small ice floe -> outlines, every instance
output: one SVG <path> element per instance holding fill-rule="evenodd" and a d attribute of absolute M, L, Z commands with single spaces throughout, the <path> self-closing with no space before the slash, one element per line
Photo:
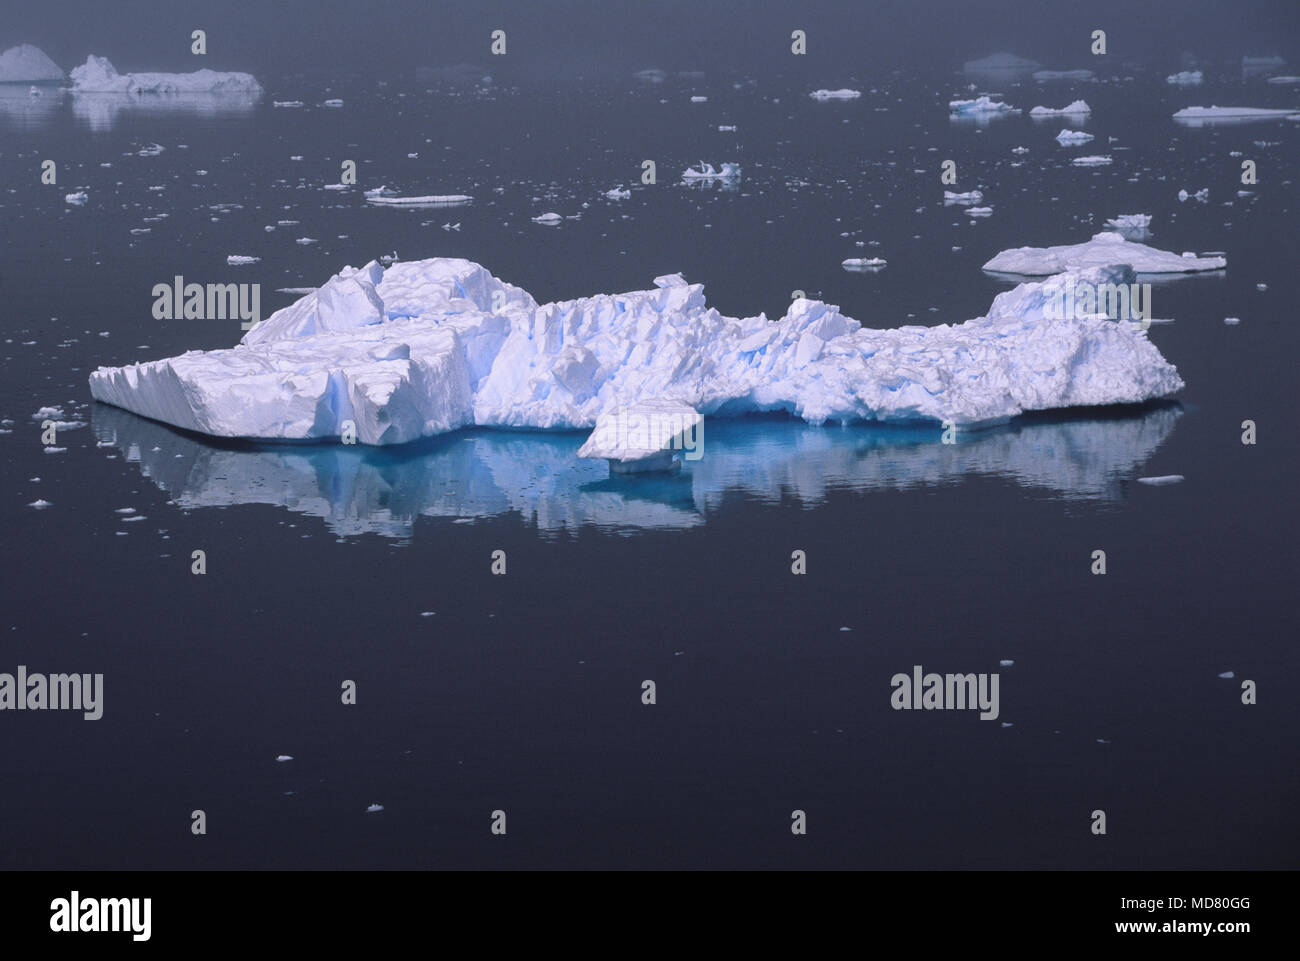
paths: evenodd
<path fill-rule="evenodd" d="M 1275 109 L 1242 107 L 1194 106 L 1179 110 L 1173 114 L 1173 119 L 1178 122 L 1193 125 L 1221 122 L 1237 123 L 1245 121 L 1279 119 L 1300 115 L 1300 110 L 1290 109 Z"/>
<path fill-rule="evenodd" d="M 809 95 L 814 99 L 822 101 L 835 100 L 847 100 L 861 98 L 861 92 L 857 90 L 846 88 L 834 89 L 819 89 L 814 91 Z"/>
<path fill-rule="evenodd" d="M 682 175 L 683 180 L 725 180 L 738 179 L 741 174 L 741 169 L 738 163 L 723 163 L 721 170 L 715 170 L 712 164 L 701 162 L 698 168 L 687 168 Z"/>
<path fill-rule="evenodd" d="M 1113 743 L 1108 739 L 1097 738 L 1095 743 L 1106 745 Z"/>
<path fill-rule="evenodd" d="M 1180 190 L 1177 196 L 1180 202 L 1184 202 L 1190 198 L 1193 198 L 1198 201 L 1204 203 L 1208 202 L 1209 196 L 1209 188 L 1203 188 L 1191 194 L 1185 189 Z"/>
<path fill-rule="evenodd" d="M 1002 721 L 1004 722 L 1000 722 L 1002 728 L 1009 728 L 1013 726 L 1013 722 L 1008 722 Z"/>
<path fill-rule="evenodd" d="M 539 216 L 531 218 L 533 222 L 545 225 L 557 225 L 563 221 L 563 217 L 557 213 L 553 212 L 548 212 Z"/>
<path fill-rule="evenodd" d="M 114 512 L 120 515 L 130 515 L 135 513 L 136 509 L 132 507 L 127 507 L 125 508 L 115 509 Z"/>
<path fill-rule="evenodd" d="M 1028 147 L 1019 146 L 1011 149 L 1012 154 L 1022 155 L 1026 154 L 1030 152 Z"/>
<path fill-rule="evenodd" d="M 628 199 L 632 196 L 630 189 L 621 189 L 617 187 L 606 191 L 603 194 L 604 197 L 611 200 L 619 200 Z"/>
<path fill-rule="evenodd" d="M 1011 659 L 1003 659 L 999 661 L 999 666 L 1005 667 L 1014 666 L 1015 661 Z"/>
<path fill-rule="evenodd" d="M 1235 673 L 1232 671 L 1226 671 L 1216 675 L 1221 679 L 1232 679 L 1235 677 Z"/>
<path fill-rule="evenodd" d="M 52 502 L 47 501 L 43 499 L 39 499 L 26 505 L 32 509 L 42 510 L 53 506 Z"/>
<path fill-rule="evenodd" d="M 694 95 L 690 97 L 690 102 L 695 103 L 700 103 L 707 102 L 708 98 L 707 96 L 698 95 Z"/>
<path fill-rule="evenodd" d="M 1079 166 L 1093 166 L 1108 165 L 1112 163 L 1112 158 L 1107 155 L 1088 155 L 1072 159 L 1071 164 Z"/>
<path fill-rule="evenodd" d="M 961 193 L 949 191 L 944 191 L 944 201 L 945 205 L 961 204 L 972 204 L 982 202 L 984 194 L 978 190 L 969 191 Z"/>
<path fill-rule="evenodd" d="M 293 756 L 281 754 L 283 755 L 278 755 L 275 759 L 276 761 L 281 763 L 290 761 L 294 760 Z"/>
<path fill-rule="evenodd" d="M 384 806 L 377 803 L 371 803 L 366 809 L 366 813 L 376 813 L 384 810 Z"/>
<path fill-rule="evenodd" d="M 1149 227 L 1152 219 L 1152 215 L 1146 214 L 1128 214 L 1118 216 L 1106 221 L 1107 226 L 1122 230 L 1142 230 Z"/>
<path fill-rule="evenodd" d="M 461 222 L 450 223 L 452 222 L 447 222 L 442 225 L 442 229 L 445 231 L 460 231 L 461 227 Z"/>
<path fill-rule="evenodd" d="M 720 125 L 716 128 L 720 132 L 735 132 L 737 128 L 735 125 Z"/>
<path fill-rule="evenodd" d="M 1045 118 L 1063 116 L 1083 116 L 1091 113 L 1091 107 L 1084 100 L 1077 100 L 1060 109 L 1037 106 L 1029 111 L 1031 118 Z"/>
<path fill-rule="evenodd" d="M 326 107 L 336 108 L 344 106 L 344 101 L 341 99 L 326 99 L 322 105 Z"/>
<path fill-rule="evenodd" d="M 1257 283 L 1255 286 L 1257 291 L 1261 291 L 1262 292 L 1268 290 L 1268 285 L 1264 283 Z"/>
<path fill-rule="evenodd" d="M 1165 486 L 1180 483 L 1185 479 L 1184 475 L 1164 475 L 1148 477 L 1142 477 L 1137 479 L 1138 483 L 1153 486 Z"/>
<path fill-rule="evenodd" d="M 887 264 L 887 260 L 882 258 L 852 258 L 842 261 L 841 265 L 843 269 L 862 272 L 875 272 L 884 268 Z"/>
<path fill-rule="evenodd" d="M 272 103 L 273 107 L 280 108 L 299 108 L 304 106 L 304 102 L 295 100 L 293 101 L 273 101 Z"/>
<path fill-rule="evenodd" d="M 141 148 L 137 152 L 137 156 L 146 157 L 153 157 L 158 156 L 166 149 L 157 143 L 153 143 Z"/>
<path fill-rule="evenodd" d="M 1280 85 L 1296 85 L 1300 84 L 1300 76 L 1281 75 L 1268 78 L 1267 82 L 1271 84 Z"/>
<path fill-rule="evenodd" d="M 43 446 L 43 452 L 47 454 L 59 454 L 67 451 L 66 447 Z"/>
<path fill-rule="evenodd" d="M 1232 326 L 1239 325 L 1241 322 L 1240 318 L 1236 317 L 1226 317 L 1222 319 L 1224 324 Z"/>
<path fill-rule="evenodd" d="M 1067 129 L 1063 129 L 1056 137 L 1057 142 L 1063 145 L 1081 144 L 1086 143 L 1094 139 L 1094 135 L 1081 131 Z"/>
<path fill-rule="evenodd" d="M 972 217 L 986 217 L 991 216 L 994 208 L 990 207 L 970 207 L 965 210 L 965 215 Z"/>
<path fill-rule="evenodd" d="M 1089 81 L 1095 79 L 1095 75 L 1091 70 L 1083 69 L 1075 69 L 1062 71 L 1044 70 L 1035 71 L 1032 75 L 1035 81 L 1042 82 L 1061 80 L 1082 81 Z"/>
<path fill-rule="evenodd" d="M 1019 113 L 1018 109 L 1006 103 L 992 100 L 989 96 L 981 96 L 972 100 L 954 100 L 949 103 L 949 110 L 951 115 L 960 116 L 995 115 L 1014 113 Z"/>
<path fill-rule="evenodd" d="M 1166 77 L 1166 82 L 1172 85 L 1187 86 L 1200 85 L 1203 81 L 1203 72 L 1198 70 L 1196 71 L 1181 71 Z"/>
<path fill-rule="evenodd" d="M 88 200 L 88 194 L 83 190 L 78 192 L 70 193 L 65 195 L 65 202 L 71 205 L 84 205 Z"/>
<path fill-rule="evenodd" d="M 603 458 L 607 460 L 611 474 L 630 474 L 679 470 L 682 464 L 674 453 L 682 450 L 687 459 L 698 459 L 702 454 L 702 416 L 692 407 L 672 400 L 657 399 L 641 401 L 606 412 L 598 417 L 595 429 L 577 452 L 578 458 Z"/>
<path fill-rule="evenodd" d="M 436 612 L 430 611 L 424 611 L 419 613 L 421 617 L 428 617 L 435 616 Z"/>
<path fill-rule="evenodd" d="M 242 255 L 228 255 L 226 259 L 227 264 L 231 266 L 247 265 L 259 262 L 261 257 Z"/>
<path fill-rule="evenodd" d="M 310 245 L 318 243 L 317 239 L 307 237 L 295 239 L 295 243 L 302 245 Z"/>
<path fill-rule="evenodd" d="M 472 201 L 472 197 L 467 195 L 433 195 L 404 197 L 375 194 L 367 191 L 366 198 L 368 202 L 381 205 L 400 206 L 454 206 L 466 204 Z"/>
<path fill-rule="evenodd" d="M 343 191 L 348 189 L 348 185 L 335 183 L 332 183 L 324 185 L 324 189 L 330 191 Z"/>
<path fill-rule="evenodd" d="M 850 632 L 851 628 L 847 626 L 841 626 L 839 629 L 840 632 Z"/>

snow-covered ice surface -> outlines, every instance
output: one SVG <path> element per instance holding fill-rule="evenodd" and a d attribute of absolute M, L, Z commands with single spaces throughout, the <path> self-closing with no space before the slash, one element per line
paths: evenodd
<path fill-rule="evenodd" d="M 74 68 L 70 75 L 74 92 L 82 93 L 157 94 L 231 93 L 260 94 L 263 88 L 251 74 L 238 72 L 221 72 L 205 69 L 189 73 L 136 73 L 120 74 L 106 57 L 90 55 L 85 64 Z"/>
<path fill-rule="evenodd" d="M 24 43 L 10 48 L 0 54 L 0 83 L 23 82 L 22 83 L 63 81 L 66 74 L 41 49 L 33 45 Z"/>
<path fill-rule="evenodd" d="M 538 305 L 531 296 L 465 259 L 434 259 L 345 269 L 317 290 L 251 329 L 239 346 L 92 372 L 89 383 L 94 398 L 185 429 L 218 436 L 264 439 L 338 438 L 352 422 L 359 443 L 393 445 L 474 425 L 550 429 L 592 427 L 602 412 L 647 400 L 664 399 L 688 405 L 706 416 L 785 410 L 811 423 L 930 420 L 972 426 L 1005 421 L 1025 411 L 1143 401 L 1170 395 L 1183 387 L 1180 377 L 1138 326 L 1097 319 L 1047 320 L 1051 297 L 1042 284 L 1023 284 L 995 299 L 987 316 L 956 325 L 870 330 L 822 301 L 796 300 L 782 319 L 725 317 L 706 305 L 702 286 L 666 276 L 657 289 Z M 1094 270 L 1077 282 L 1119 282 L 1133 273 L 1110 259 L 1074 254 Z M 1013 267 L 1041 267 L 1047 257 L 1070 259 L 1071 247 L 1039 251 L 1009 252 Z M 1132 244 L 1163 270 L 1173 256 Z"/>
<path fill-rule="evenodd" d="M 1188 273 L 1221 269 L 1227 266 L 1226 258 L 1183 256 L 1127 240 L 1121 234 L 1106 231 L 1095 234 L 1090 240 L 1083 243 L 1042 248 L 1022 247 L 1000 252 L 982 267 L 986 271 L 1027 276 L 1042 276 L 1118 264 L 1128 265 L 1139 274 L 1162 273 Z"/>

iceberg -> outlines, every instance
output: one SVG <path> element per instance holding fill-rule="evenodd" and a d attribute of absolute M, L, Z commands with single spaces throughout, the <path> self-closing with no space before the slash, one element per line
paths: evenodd
<path fill-rule="evenodd" d="M 841 266 L 846 269 L 867 272 L 873 272 L 887 265 L 887 260 L 883 258 L 852 258 L 842 261 Z"/>
<path fill-rule="evenodd" d="M 65 74 L 42 50 L 33 45 L 24 43 L 10 48 L 0 54 L 0 83 L 58 82 L 65 79 Z"/>
<path fill-rule="evenodd" d="M 1000 252 L 982 267 L 986 271 L 1027 276 L 1042 276 L 1118 264 L 1129 265 L 1137 274 L 1174 273 L 1188 273 L 1222 269 L 1227 265 L 1224 257 L 1200 257 L 1175 254 L 1130 241 L 1116 232 L 1100 232 L 1084 243 L 1043 248 L 1023 247 Z"/>
<path fill-rule="evenodd" d="M 1240 107 L 1199 106 L 1191 106 L 1173 113 L 1173 120 L 1194 125 L 1203 123 L 1224 122 L 1237 122 L 1255 120 L 1280 119 L 1300 115 L 1300 109 L 1275 109 Z"/>
<path fill-rule="evenodd" d="M 436 195 L 404 197 L 385 195 L 378 192 L 386 189 L 381 187 L 373 191 L 365 191 L 366 201 L 373 204 L 395 206 L 454 206 L 466 204 L 472 202 L 472 197 L 467 195 Z"/>
<path fill-rule="evenodd" d="M 700 166 L 696 168 L 687 168 L 682 175 L 683 180 L 729 180 L 738 179 L 741 175 L 740 165 L 735 163 L 723 163 L 721 170 L 716 170 L 711 164 L 700 162 Z"/>
<path fill-rule="evenodd" d="M 1032 75 L 1034 80 L 1040 82 L 1063 80 L 1088 81 L 1095 79 L 1093 71 L 1085 69 L 1076 69 L 1063 71 L 1044 70 L 1036 71 Z"/>
<path fill-rule="evenodd" d="M 956 100 L 949 103 L 950 114 L 960 116 L 994 115 L 1019 112 L 1017 108 L 1003 102 L 995 101 L 987 96 L 981 96 L 972 100 Z"/>
<path fill-rule="evenodd" d="M 823 89 L 818 89 L 809 95 L 814 99 L 825 101 L 828 100 L 841 100 L 856 99 L 861 97 L 861 92 L 857 90 L 847 88 L 835 89 L 837 90 Z"/>
<path fill-rule="evenodd" d="M 1031 109 L 1030 117 L 1051 117 L 1073 115 L 1079 116 L 1091 114 L 1091 109 L 1085 100 L 1077 100 L 1060 109 L 1049 108 L 1042 106 L 1037 106 Z"/>
<path fill-rule="evenodd" d="M 1089 155 L 1077 157 L 1071 160 L 1072 165 L 1081 166 L 1097 166 L 1108 165 L 1112 163 L 1112 158 L 1107 155 Z"/>
<path fill-rule="evenodd" d="M 88 380 L 95 399 L 186 430 L 217 436 L 269 440 L 354 438 L 367 445 L 399 444 L 472 426 L 544 429 L 590 429 L 605 412 L 649 400 L 672 400 L 709 417 L 781 410 L 814 424 L 876 420 L 946 422 L 963 428 L 1003 422 L 1026 411 L 1147 401 L 1173 394 L 1184 383 L 1139 326 L 1093 317 L 1052 320 L 1053 294 L 1040 283 L 1023 284 L 995 299 L 987 315 L 961 324 L 872 330 L 821 301 L 796 299 L 781 319 L 727 317 L 706 305 L 702 287 L 673 274 L 659 278 L 655 289 L 544 304 L 468 260 L 437 258 L 344 269 L 318 289 L 251 328 L 237 346 L 94 371 Z M 1059 282 L 1123 282 L 1130 268 L 1109 265 Z"/>
<path fill-rule="evenodd" d="M 1066 128 L 1061 130 L 1055 139 L 1062 145 L 1069 145 L 1086 143 L 1094 139 L 1094 135 L 1081 131 L 1077 131 Z"/>
<path fill-rule="evenodd" d="M 983 199 L 983 194 L 979 189 L 961 193 L 944 190 L 944 205 L 980 203 Z"/>
<path fill-rule="evenodd" d="M 158 94 L 227 94 L 231 93 L 262 94 L 262 87 L 251 74 L 236 72 L 221 72 L 205 69 L 190 73 L 144 73 L 120 74 L 106 57 L 90 55 L 85 64 L 73 69 L 70 76 L 74 93 Z"/>
<path fill-rule="evenodd" d="M 1143 230 L 1149 227 L 1152 220 L 1152 215 L 1146 214 L 1128 214 L 1118 216 L 1112 219 L 1107 220 L 1106 224 L 1111 227 L 1122 230 Z"/>
<path fill-rule="evenodd" d="M 1203 72 L 1198 70 L 1196 71 L 1183 71 L 1167 76 L 1166 81 L 1168 84 L 1184 86 L 1200 85 L 1203 81 Z"/>

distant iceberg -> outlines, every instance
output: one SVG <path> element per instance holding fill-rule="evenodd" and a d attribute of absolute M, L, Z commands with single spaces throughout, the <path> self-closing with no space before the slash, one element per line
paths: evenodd
<path fill-rule="evenodd" d="M 822 100 L 839 100 L 856 99 L 861 97 L 861 92 L 857 90 L 846 88 L 832 90 L 828 89 L 820 89 L 813 91 L 810 95 L 813 99 Z"/>
<path fill-rule="evenodd" d="M 1088 133 L 1083 131 L 1072 130 L 1068 129 L 1062 129 L 1055 139 L 1063 145 L 1081 144 L 1086 143 L 1094 139 L 1094 135 Z"/>
<path fill-rule="evenodd" d="M 1183 256 L 1129 241 L 1115 232 L 1100 232 L 1084 243 L 1043 248 L 1024 247 L 1003 251 L 983 265 L 983 269 L 992 272 L 1031 276 L 1041 276 L 1117 264 L 1126 264 L 1139 274 L 1156 273 L 1189 273 L 1226 268 L 1226 258 Z"/>
<path fill-rule="evenodd" d="M 605 412 L 656 398 L 687 405 L 707 417 L 782 410 L 814 424 L 871 420 L 945 422 L 965 427 L 1001 423 L 1026 411 L 1147 401 L 1175 393 L 1184 383 L 1139 326 L 1095 317 L 1051 319 L 1052 291 L 1030 282 L 998 296 L 985 317 L 953 325 L 870 329 L 821 301 L 796 299 L 781 319 L 727 317 L 706 305 L 702 286 L 665 275 L 654 289 L 543 304 L 469 260 L 442 258 L 344 269 L 317 290 L 250 329 L 236 347 L 93 371 L 88 380 L 93 398 L 184 429 L 217 436 L 274 440 L 342 438 L 349 431 L 362 444 L 391 446 L 472 426 L 548 429 L 592 428 Z M 1107 266 L 1060 282 L 1125 282 L 1134 275 L 1128 267 Z"/>
<path fill-rule="evenodd" d="M 1017 109 L 1006 103 L 992 100 L 989 96 L 981 96 L 972 100 L 956 100 L 949 103 L 950 114 L 961 116 L 990 115 L 1019 112 Z"/>
<path fill-rule="evenodd" d="M 1152 215 L 1146 214 L 1130 214 L 1128 215 L 1120 215 L 1115 218 L 1106 221 L 1107 225 L 1120 230 L 1143 230 L 1149 227 L 1152 220 Z"/>
<path fill-rule="evenodd" d="M 722 168 L 718 171 L 709 163 L 700 162 L 699 168 L 687 168 L 682 175 L 683 180 L 727 180 L 738 179 L 741 175 L 740 165 L 735 163 L 723 163 Z"/>
<path fill-rule="evenodd" d="M 1084 100 L 1077 100 L 1060 109 L 1037 106 L 1031 109 L 1030 117 L 1053 117 L 1071 115 L 1087 115 L 1091 113 L 1091 107 Z"/>
<path fill-rule="evenodd" d="M 968 72 L 992 72 L 1015 71 L 1027 72 L 1042 67 L 1039 62 L 1008 53 L 1002 52 L 993 54 L 984 58 L 965 62 L 964 70 Z"/>
<path fill-rule="evenodd" d="M 1167 76 L 1166 83 L 1173 85 L 1187 86 L 1200 85 L 1203 81 L 1203 72 L 1198 70 L 1196 71 L 1183 71 Z"/>
<path fill-rule="evenodd" d="M 84 65 L 74 68 L 70 74 L 74 93 L 154 94 L 227 94 L 231 93 L 262 94 L 262 87 L 251 74 L 236 72 L 219 72 L 205 69 L 190 73 L 142 73 L 120 74 L 106 57 L 90 55 Z"/>
<path fill-rule="evenodd" d="M 1179 110 L 1172 115 L 1174 120 L 1195 125 L 1200 123 L 1227 122 L 1278 119 L 1300 115 L 1300 109 L 1275 109 L 1240 107 L 1193 106 Z"/>
<path fill-rule="evenodd" d="M 1043 70 L 1034 72 L 1032 76 L 1035 81 L 1042 82 L 1063 80 L 1080 81 L 1090 81 L 1096 78 L 1092 70 L 1076 69 L 1063 71 Z"/>
<path fill-rule="evenodd" d="M 945 205 L 978 203 L 982 201 L 984 195 L 979 189 L 961 193 L 944 190 L 944 199 Z"/>
<path fill-rule="evenodd" d="M 380 205 L 401 206 L 457 206 L 467 204 L 472 201 L 472 197 L 467 195 L 434 195 L 405 197 L 385 195 L 366 190 L 365 194 L 367 202 Z M 387 188 L 377 188 L 378 191 L 383 191 Z"/>
<path fill-rule="evenodd" d="M 57 82 L 65 79 L 65 73 L 41 50 L 32 44 L 20 44 L 4 51 L 0 56 L 0 83 L 24 83 Z"/>

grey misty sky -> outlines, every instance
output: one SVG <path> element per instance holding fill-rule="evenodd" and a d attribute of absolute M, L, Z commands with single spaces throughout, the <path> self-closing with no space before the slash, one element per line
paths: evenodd
<path fill-rule="evenodd" d="M 269 77 L 303 73 L 314 76 L 406 78 L 416 66 L 446 66 L 467 62 L 485 65 L 501 77 L 634 70 L 649 66 L 762 75 L 766 69 L 829 84 L 849 73 L 868 76 L 919 62 L 948 66 L 1003 50 L 1031 57 L 1054 69 L 1095 66 L 1087 45 L 1092 29 L 1106 29 L 1112 59 L 1139 57 L 1174 66 L 1185 49 L 1213 61 L 1276 52 L 1294 62 L 1300 51 L 1300 0 L 1088 0 L 656 0 L 517 0 L 447 3 L 432 0 L 206 0 L 54 0 L 10 5 L 0 23 L 0 48 L 27 41 L 38 45 L 67 70 L 93 52 L 108 56 L 120 70 L 244 69 Z M 207 30 L 209 55 L 200 61 L 189 53 L 190 31 Z M 506 57 L 489 57 L 489 33 L 504 28 L 510 45 Z M 808 31 L 809 56 L 790 56 L 790 30 Z"/>

